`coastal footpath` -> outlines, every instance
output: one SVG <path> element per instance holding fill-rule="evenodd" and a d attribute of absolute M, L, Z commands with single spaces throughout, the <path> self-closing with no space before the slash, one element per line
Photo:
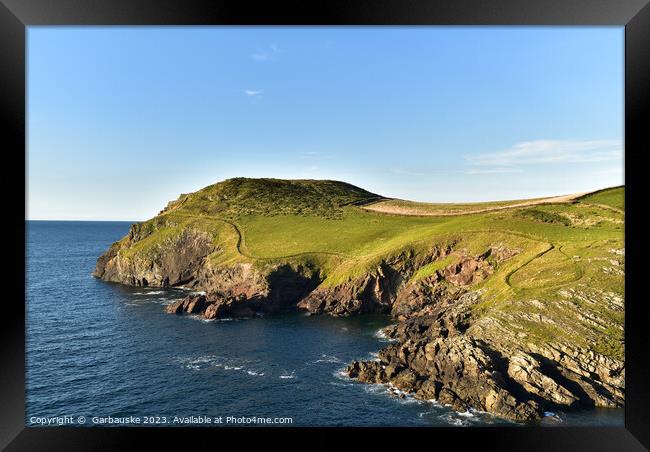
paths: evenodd
<path fill-rule="evenodd" d="M 436 400 L 462 412 L 472 408 L 521 422 L 538 420 L 547 411 L 594 407 L 620 407 L 624 405 L 624 222 L 623 187 L 572 196 L 477 204 L 430 204 L 388 199 L 343 182 L 236 178 L 179 197 L 151 220 L 133 225 L 128 234 L 99 257 L 94 275 L 101 279 L 135 286 L 192 288 L 196 293 L 165 307 L 170 314 L 192 314 L 211 319 L 271 314 L 297 309 L 313 314 L 340 316 L 387 313 L 396 321 L 382 332 L 391 341 L 373 361 L 356 361 L 347 365 L 346 374 L 363 382 L 387 384 L 423 400 Z"/>

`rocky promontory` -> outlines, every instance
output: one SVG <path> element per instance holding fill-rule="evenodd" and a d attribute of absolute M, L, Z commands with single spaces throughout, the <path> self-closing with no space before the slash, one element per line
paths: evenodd
<path fill-rule="evenodd" d="M 189 288 L 196 292 L 165 307 L 168 313 L 199 315 L 206 319 L 244 317 L 293 310 L 338 316 L 386 313 L 396 322 L 382 332 L 391 342 L 371 361 L 355 361 L 345 368 L 348 375 L 365 383 L 389 385 L 423 400 L 436 400 L 461 411 L 471 409 L 489 412 L 516 421 L 533 421 L 547 411 L 591 407 L 622 407 L 625 396 L 623 349 L 623 303 L 624 247 L 619 233 L 620 213 L 584 202 L 543 209 L 488 212 L 451 220 L 448 230 L 441 227 L 440 220 L 382 215 L 358 207 L 382 198 L 358 188 L 333 181 L 296 181 L 232 179 L 171 202 L 159 215 L 149 221 L 133 225 L 126 237 L 113 244 L 98 260 L 94 275 L 100 279 L 136 286 Z"/>

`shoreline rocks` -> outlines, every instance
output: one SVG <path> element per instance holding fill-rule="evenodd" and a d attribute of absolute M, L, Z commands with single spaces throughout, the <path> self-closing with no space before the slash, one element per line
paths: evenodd
<path fill-rule="evenodd" d="M 624 406 L 624 363 L 587 349 L 557 342 L 537 346 L 519 341 L 496 329 L 490 317 L 472 318 L 471 306 L 480 301 L 480 295 L 474 292 L 467 292 L 452 301 L 448 300 L 430 315 L 413 317 L 399 322 L 385 329 L 386 337 L 398 340 L 378 352 L 379 361 L 354 361 L 345 369 L 349 377 L 368 383 L 390 384 L 418 399 L 427 400 L 434 399 L 459 411 L 465 411 L 470 408 L 491 413 L 518 422 L 528 422 L 541 418 L 544 412 L 549 410 L 600 407 L 618 408 Z"/>
<path fill-rule="evenodd" d="M 215 295 L 208 296 L 204 295 L 188 295 L 187 297 L 177 300 L 165 308 L 166 313 L 179 315 L 186 314 L 193 314 L 198 315 L 207 320 L 235 317 L 241 318 L 252 317 L 258 313 L 264 312 L 258 300 L 243 298 L 226 298 Z"/>

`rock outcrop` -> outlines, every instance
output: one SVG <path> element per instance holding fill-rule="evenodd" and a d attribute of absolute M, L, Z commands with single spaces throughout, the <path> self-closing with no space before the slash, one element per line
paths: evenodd
<path fill-rule="evenodd" d="M 401 290 L 417 269 L 443 258 L 453 251 L 454 241 L 443 246 L 437 245 L 422 253 L 416 253 L 411 250 L 402 253 L 385 259 L 378 263 L 374 270 L 361 277 L 335 286 L 319 287 L 298 303 L 297 307 L 313 314 L 319 314 L 324 313 L 336 316 L 344 316 L 360 313 L 389 313 L 393 310 Z"/>
<path fill-rule="evenodd" d="M 259 273 L 254 278 L 251 274 L 253 270 L 245 266 L 237 268 L 231 272 L 220 273 L 216 275 L 212 272 L 211 277 L 219 276 L 219 283 L 204 284 L 209 290 L 208 294 L 190 295 L 171 304 L 166 307 L 166 312 L 174 314 L 197 314 L 206 319 L 215 319 L 229 317 L 251 317 L 257 314 L 268 314 L 294 308 L 297 301 L 301 299 L 319 283 L 318 275 L 300 267 L 296 269 L 288 265 L 276 267 L 262 278 Z"/>
<path fill-rule="evenodd" d="M 410 317 L 385 330 L 386 336 L 396 341 L 379 352 L 377 361 L 354 362 L 346 368 L 348 375 L 363 382 L 389 384 L 422 400 L 434 399 L 462 412 L 470 408 L 491 413 L 516 421 L 531 421 L 540 418 L 544 411 L 582 407 L 621 407 L 624 403 L 624 365 L 622 361 L 606 357 L 593 351 L 565 343 L 553 342 L 537 345 L 517 339 L 500 328 L 497 320 L 491 317 L 473 318 L 472 307 L 480 301 L 480 294 L 470 291 L 443 296 L 428 309 L 427 313 Z"/>
<path fill-rule="evenodd" d="M 171 238 L 162 246 L 140 253 L 118 253 L 123 249 L 127 249 L 145 240 L 152 231 L 143 230 L 141 225 L 134 223 L 125 239 L 112 245 L 107 252 L 98 259 L 95 271 L 93 275 L 105 280 L 136 286 L 146 286 L 163 287 L 176 286 L 193 281 L 196 273 L 202 266 L 204 257 L 216 250 L 212 242 L 213 237 L 209 233 L 189 228 L 185 229 L 176 236 Z"/>
<path fill-rule="evenodd" d="M 172 303 L 165 308 L 166 312 L 173 314 L 195 314 L 207 319 L 218 319 L 232 317 L 251 317 L 258 313 L 256 310 L 260 306 L 247 298 L 236 298 L 206 297 L 206 295 L 190 295 Z"/>
<path fill-rule="evenodd" d="M 396 270 L 383 261 L 375 271 L 362 278 L 342 284 L 333 288 L 318 288 L 297 304 L 298 308 L 303 309 L 313 314 L 325 313 L 335 316 L 343 316 L 360 313 L 381 312 L 390 312 L 396 293 L 396 289 L 400 284 L 401 276 Z"/>

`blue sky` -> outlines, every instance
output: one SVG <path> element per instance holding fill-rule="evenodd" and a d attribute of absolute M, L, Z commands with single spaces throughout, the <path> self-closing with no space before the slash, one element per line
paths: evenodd
<path fill-rule="evenodd" d="M 142 220 L 154 216 L 171 199 L 227 178 L 239 176 L 344 180 L 385 196 L 424 201 L 444 202 L 512 199 L 578 192 L 623 184 L 623 27 L 357 27 L 353 28 L 213 27 L 195 28 L 125 27 L 29 27 L 28 32 L 28 76 L 27 215 L 28 219 L 99 219 Z"/>

